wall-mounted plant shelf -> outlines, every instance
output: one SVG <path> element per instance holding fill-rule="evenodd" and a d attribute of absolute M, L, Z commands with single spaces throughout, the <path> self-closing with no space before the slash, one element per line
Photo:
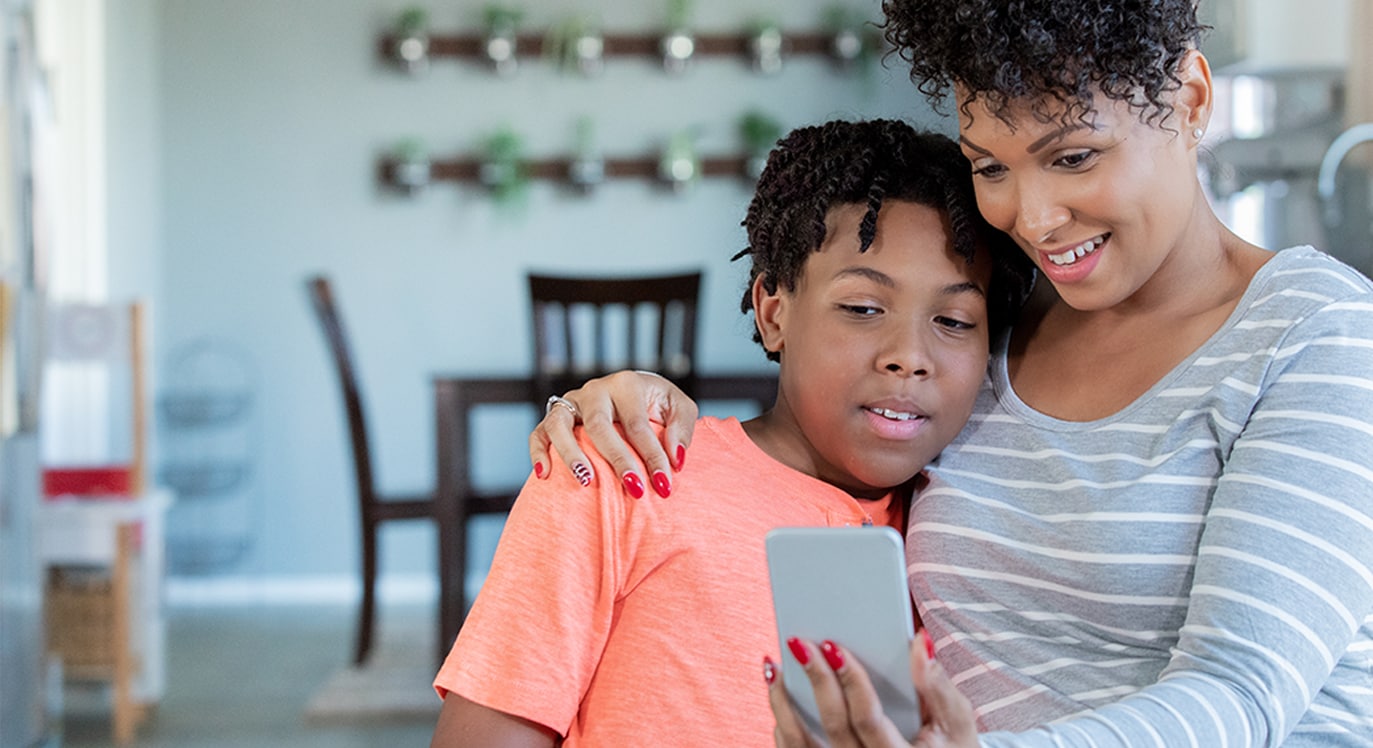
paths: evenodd
<path fill-rule="evenodd" d="M 520 161 L 520 169 L 525 179 L 562 182 L 588 189 L 601 181 L 616 179 L 642 179 L 673 185 L 675 180 L 664 174 L 664 162 L 661 154 L 651 156 L 607 158 L 597 162 L 598 167 L 593 178 L 578 175 L 577 168 L 584 163 L 570 157 L 558 157 Z M 384 157 L 378 162 L 377 177 L 386 186 L 410 193 L 434 182 L 465 182 L 484 185 L 488 181 L 484 173 L 489 164 L 477 157 L 438 159 L 427 162 L 427 178 L 420 180 L 408 179 L 403 175 L 408 164 L 394 157 Z M 741 154 L 735 155 L 700 157 L 692 178 L 677 181 L 690 181 L 699 178 L 733 177 L 742 180 L 756 179 L 755 160 Z"/>
<path fill-rule="evenodd" d="M 656 60 L 671 72 L 680 72 L 691 58 L 726 57 L 749 61 L 756 72 L 777 72 L 783 58 L 798 56 L 825 56 L 845 67 L 873 57 L 872 52 L 883 48 L 877 27 L 870 25 L 828 31 L 783 31 L 779 28 L 730 33 L 665 32 L 661 33 L 597 33 L 561 40 L 556 33 L 522 32 L 509 34 L 494 42 L 490 33 L 435 33 L 390 31 L 379 37 L 377 53 L 412 73 L 423 72 L 433 59 L 453 59 L 480 62 L 500 73 L 514 72 L 516 60 L 554 60 L 591 73 L 609 58 L 640 58 Z M 549 48 L 554 44 L 565 45 L 557 51 Z"/>
<path fill-rule="evenodd" d="M 662 36 L 631 33 L 603 34 L 603 57 L 641 57 L 659 59 L 662 55 L 661 44 Z M 484 59 L 486 39 L 482 34 L 436 34 L 429 36 L 429 55 L 434 58 Z M 750 35 L 736 33 L 697 34 L 694 38 L 694 56 L 729 57 L 746 58 L 750 53 Z M 797 56 L 832 55 L 835 34 L 815 32 L 783 32 L 783 49 L 787 54 Z M 516 35 L 516 46 L 522 57 L 539 58 L 544 54 L 545 35 L 537 33 L 521 33 Z M 401 37 L 389 32 L 380 39 L 378 51 L 384 58 L 393 59 L 397 56 L 396 44 Z"/>

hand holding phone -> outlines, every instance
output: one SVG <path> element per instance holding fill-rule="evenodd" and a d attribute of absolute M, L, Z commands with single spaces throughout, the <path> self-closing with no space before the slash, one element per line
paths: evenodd
<path fill-rule="evenodd" d="M 782 674 L 787 691 L 806 725 L 817 734 L 824 734 L 810 682 L 803 669 L 788 652 L 785 642 L 794 636 L 817 643 L 828 640 L 843 645 L 865 668 L 883 705 L 884 712 L 908 740 L 913 739 L 920 728 L 919 705 L 911 679 L 909 646 L 914 636 L 913 618 L 906 578 L 903 541 L 899 533 L 888 527 L 869 526 L 840 528 L 780 528 L 770 531 L 765 540 L 782 657 Z"/>

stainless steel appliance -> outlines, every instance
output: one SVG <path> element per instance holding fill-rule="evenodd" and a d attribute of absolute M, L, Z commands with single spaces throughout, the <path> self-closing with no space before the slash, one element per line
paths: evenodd
<path fill-rule="evenodd" d="M 1219 216 L 1237 233 L 1256 244 L 1273 249 L 1309 243 L 1350 263 L 1367 274 L 1373 274 L 1373 212 L 1369 206 L 1369 160 L 1353 159 L 1339 165 L 1354 135 L 1336 145 L 1343 128 L 1345 74 L 1341 68 L 1313 67 L 1262 68 L 1239 65 L 1218 70 L 1214 76 L 1216 100 L 1211 126 L 1204 140 L 1200 167 Z M 1317 186 L 1323 162 L 1328 164 L 1329 197 L 1322 196 Z"/>

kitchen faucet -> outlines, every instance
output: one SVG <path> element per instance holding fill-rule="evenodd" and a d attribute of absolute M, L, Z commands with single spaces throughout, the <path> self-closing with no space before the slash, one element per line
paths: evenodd
<path fill-rule="evenodd" d="M 1354 125 L 1336 137 L 1327 150 L 1320 163 L 1317 180 L 1317 193 L 1324 207 L 1325 221 L 1328 226 L 1338 226 L 1342 219 L 1339 202 L 1335 197 L 1337 168 L 1351 149 L 1365 142 L 1373 141 L 1373 121 Z"/>

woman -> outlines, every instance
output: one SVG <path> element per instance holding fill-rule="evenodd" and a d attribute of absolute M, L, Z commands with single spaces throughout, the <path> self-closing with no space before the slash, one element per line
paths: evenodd
<path fill-rule="evenodd" d="M 1369 745 L 1373 731 L 1373 284 L 1350 268 L 1306 246 L 1272 253 L 1242 240 L 1221 224 L 1206 202 L 1196 171 L 1197 149 L 1212 111 L 1212 87 L 1192 0 L 885 0 L 887 38 L 912 65 L 911 79 L 937 105 L 951 98 L 984 217 L 1015 239 L 1047 281 L 1008 336 L 994 344 L 989 376 L 966 430 L 929 469 L 930 484 L 912 503 L 907 544 L 912 593 L 948 680 L 970 701 L 983 745 Z M 693 407 L 659 378 L 620 375 L 569 394 L 599 447 L 619 471 L 638 469 L 623 445 L 608 437 L 610 417 L 621 417 L 648 470 L 680 469 Z M 836 745 L 886 745 L 891 740 L 865 718 L 861 668 L 849 661 L 832 673 L 812 657 L 811 678 L 828 689 L 829 740 Z M 938 688 L 940 667 L 914 666 L 933 727 L 920 740 L 975 745 L 961 700 Z M 540 460 L 549 441 L 573 463 L 570 409 L 555 409 L 531 438 L 531 456 Z M 808 745 L 782 698 L 773 698 L 781 745 Z M 646 409 L 670 423 L 662 444 L 642 437 Z"/>

